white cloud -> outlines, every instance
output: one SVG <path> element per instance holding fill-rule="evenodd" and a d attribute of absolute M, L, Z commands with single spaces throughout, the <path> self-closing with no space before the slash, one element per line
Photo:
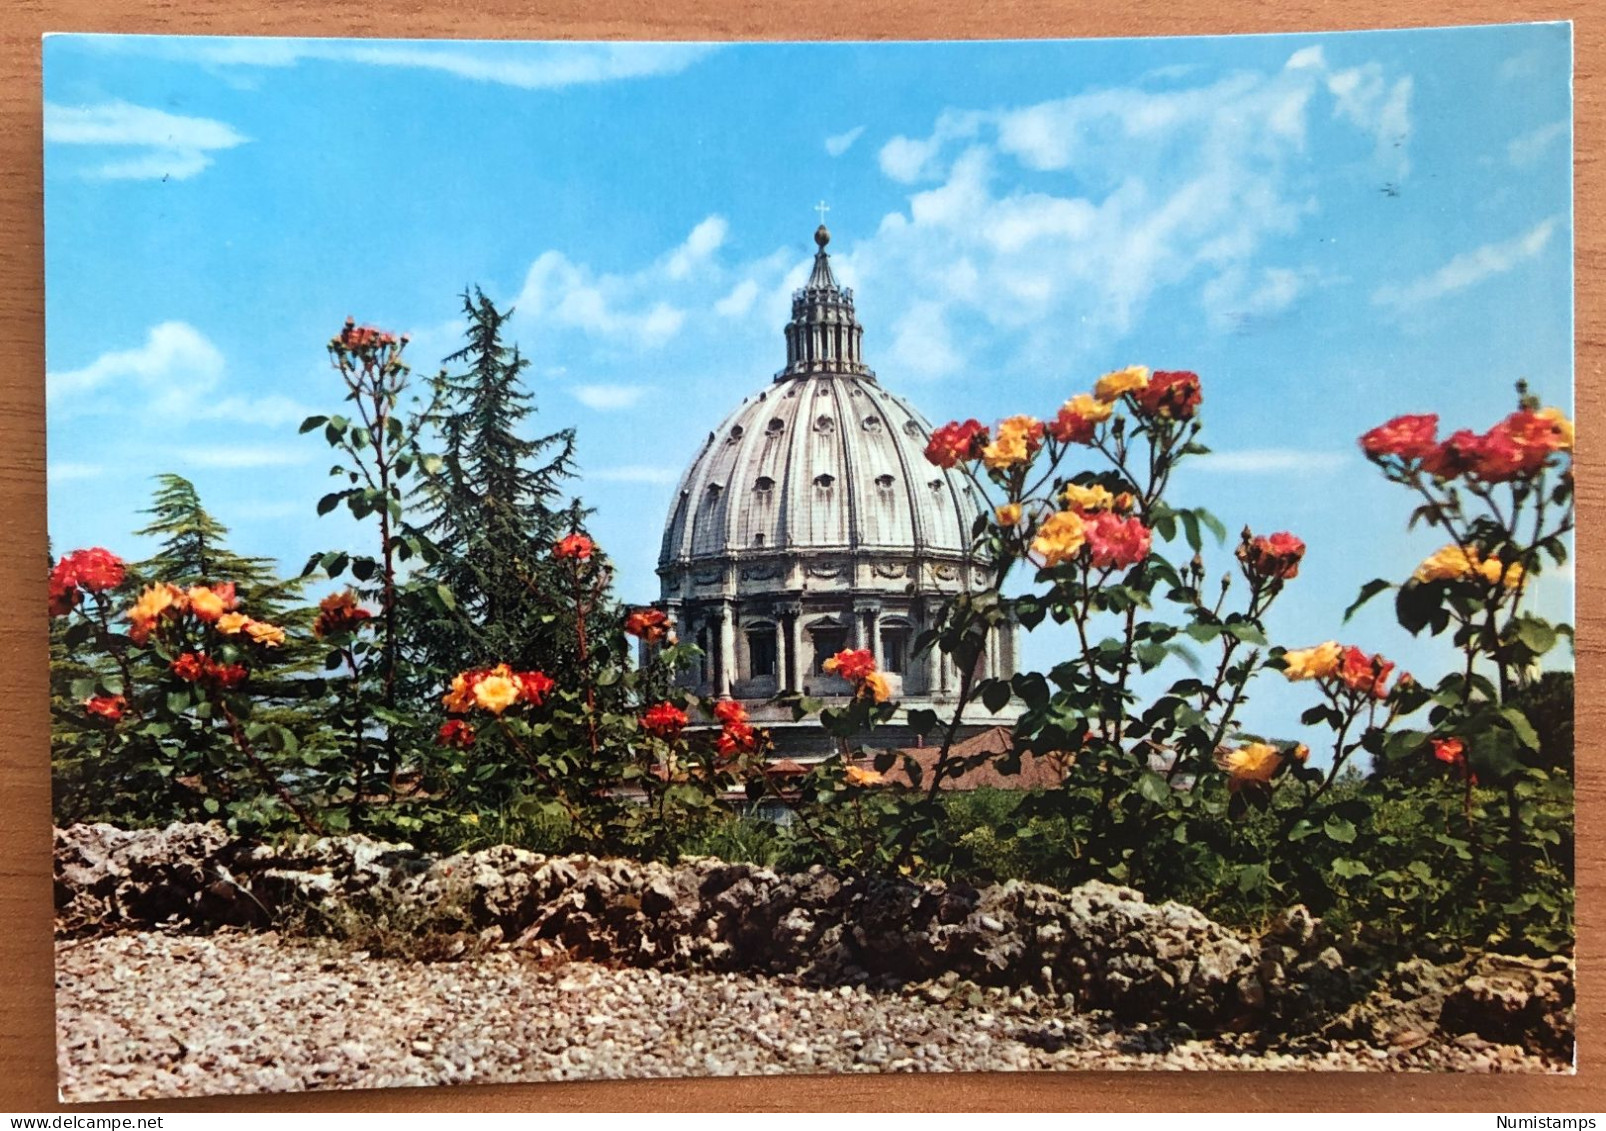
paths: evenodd
<path fill-rule="evenodd" d="M 1076 363 L 1103 364 L 1102 345 L 1124 336 L 1156 299 L 1197 304 L 1222 332 L 1292 310 L 1320 279 L 1300 264 L 1267 260 L 1267 249 L 1297 231 L 1316 206 L 1310 188 L 1331 151 L 1313 152 L 1313 137 L 1339 146 L 1354 138 L 1381 178 L 1397 180 L 1409 170 L 1410 78 L 1373 63 L 1334 74 L 1319 47 L 1293 51 L 1284 67 L 1270 72 L 1236 72 L 1211 80 L 1175 73 L 1163 84 L 1099 88 L 1028 105 L 978 110 L 951 106 L 935 118 L 927 135 L 895 136 L 879 150 L 883 174 L 910 187 L 903 210 L 885 215 L 877 231 L 847 257 L 865 294 L 887 296 L 893 359 L 929 376 L 958 372 L 982 360 L 1036 370 Z"/>
<path fill-rule="evenodd" d="M 1262 448 L 1226 452 L 1216 451 L 1188 462 L 1187 466 L 1191 471 L 1214 472 L 1232 474 L 1328 474 L 1340 469 L 1353 458 L 1346 452 L 1321 452 L 1289 448 Z"/>
<path fill-rule="evenodd" d="M 1466 288 L 1508 271 L 1540 254 L 1549 243 L 1558 225 L 1558 220 L 1553 217 L 1543 221 L 1527 232 L 1503 242 L 1486 244 L 1455 257 L 1438 269 L 1423 277 L 1404 284 L 1384 284 L 1373 293 L 1373 303 L 1400 309 L 1414 307 Z"/>
<path fill-rule="evenodd" d="M 88 170 L 88 175 L 108 179 L 188 179 L 212 164 L 211 152 L 233 148 L 250 140 L 225 123 L 207 118 L 181 116 L 119 100 L 90 106 L 66 106 L 47 102 L 44 109 L 44 138 L 47 144 L 138 150 L 133 156 L 110 159 Z"/>
<path fill-rule="evenodd" d="M 1243 265 L 1235 264 L 1203 288 L 1202 301 L 1213 325 L 1220 329 L 1247 330 L 1255 324 L 1272 318 L 1289 310 L 1309 287 L 1313 278 L 1311 272 L 1279 267 L 1269 267 L 1252 271 Z"/>
<path fill-rule="evenodd" d="M 603 481 L 665 484 L 677 482 L 681 473 L 678 468 L 641 465 L 627 465 L 586 472 L 584 478 Z"/>
<path fill-rule="evenodd" d="M 170 420 L 213 419 L 273 426 L 297 422 L 310 413 L 305 407 L 278 393 L 261 396 L 218 395 L 225 388 L 226 366 L 223 354 L 199 330 L 182 321 L 169 321 L 151 327 L 142 346 L 106 352 L 80 369 L 49 371 L 46 377 L 47 402 L 54 413 L 106 413 L 131 411 L 130 396 L 141 393 L 145 401 L 136 410 Z"/>
<path fill-rule="evenodd" d="M 80 369 L 47 373 L 47 401 L 81 397 L 110 383 L 132 381 L 159 395 L 163 389 L 197 385 L 211 387 L 220 379 L 224 365 L 223 355 L 198 330 L 184 322 L 172 321 L 159 324 L 149 331 L 144 344 L 136 348 L 107 352 Z"/>
<path fill-rule="evenodd" d="M 728 230 L 728 223 L 723 217 L 713 215 L 700 222 L 691 232 L 684 243 L 669 254 L 664 270 L 671 280 L 684 279 L 707 261 L 724 243 Z"/>
<path fill-rule="evenodd" d="M 249 469 L 300 465 L 309 461 L 311 454 L 296 448 L 264 445 L 254 446 L 219 445 L 212 446 L 173 448 L 172 453 L 181 461 L 199 467 L 221 469 Z"/>
<path fill-rule="evenodd" d="M 97 478 L 104 474 L 105 469 L 102 465 L 77 462 L 61 462 L 48 464 L 47 478 L 50 483 L 87 480 Z"/>
<path fill-rule="evenodd" d="M 1335 99 L 1335 116 L 1373 134 L 1376 140 L 1377 160 L 1396 178 L 1403 178 L 1409 171 L 1407 144 L 1411 134 L 1409 107 L 1413 86 L 1410 76 L 1390 80 L 1379 63 L 1369 64 L 1332 73 L 1327 80 L 1328 91 Z"/>
<path fill-rule="evenodd" d="M 1507 156 L 1511 164 L 1520 168 L 1530 166 L 1538 162 L 1555 142 L 1569 136 L 1570 122 L 1563 120 L 1543 126 L 1514 138 L 1507 146 Z"/>
<path fill-rule="evenodd" d="M 864 132 L 865 127 L 861 125 L 845 132 L 827 137 L 824 142 L 824 148 L 831 157 L 839 157 L 848 151 Z"/>
<path fill-rule="evenodd" d="M 632 302 L 638 289 L 629 279 L 611 275 L 595 276 L 588 267 L 571 262 L 562 252 L 546 251 L 532 264 L 521 292 L 515 300 L 516 317 L 522 321 L 550 321 L 595 335 L 638 341 L 649 346 L 662 344 L 678 332 L 686 313 L 661 300 L 646 299 L 639 304 Z"/>
<path fill-rule="evenodd" d="M 942 377 L 955 372 L 961 365 L 961 356 L 955 348 L 940 305 L 931 301 L 912 305 L 894 324 L 890 358 L 899 372 L 915 377 Z"/>
<path fill-rule="evenodd" d="M 760 290 L 760 284 L 754 279 L 745 279 L 732 288 L 730 292 L 714 304 L 714 311 L 724 317 L 739 317 L 751 310 Z"/>
<path fill-rule="evenodd" d="M 635 407 L 649 391 L 648 386 L 617 384 L 589 384 L 578 386 L 572 390 L 573 395 L 586 406 L 599 411 L 616 411 Z"/>
<path fill-rule="evenodd" d="M 293 39 L 192 37 L 165 39 L 156 37 L 100 36 L 85 39 L 106 52 L 159 56 L 219 68 L 290 67 L 306 60 L 437 71 L 474 81 L 538 90 L 678 74 L 717 50 L 717 45 L 689 43 L 606 42 L 537 44 L 488 42 L 430 43 L 373 39 Z"/>

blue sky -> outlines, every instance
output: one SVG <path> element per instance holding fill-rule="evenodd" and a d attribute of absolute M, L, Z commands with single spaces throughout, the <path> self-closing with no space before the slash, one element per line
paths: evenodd
<path fill-rule="evenodd" d="M 461 339 L 459 293 L 470 284 L 517 308 L 512 334 L 529 357 L 541 428 L 576 426 L 593 532 L 616 560 L 622 597 L 651 600 L 658 539 L 676 479 L 712 426 L 781 366 L 788 294 L 807 274 L 817 200 L 829 202 L 836 272 L 856 289 L 868 363 L 932 419 L 1049 413 L 1104 372 L 1133 362 L 1201 373 L 1211 456 L 1176 480 L 1177 502 L 1208 504 L 1231 529 L 1294 530 L 1310 544 L 1305 568 L 1271 618 L 1275 639 L 1294 647 L 1340 635 L 1431 675 L 1445 666 L 1444 646 L 1403 636 L 1384 601 L 1344 628 L 1339 615 L 1369 577 L 1403 577 L 1443 539 L 1403 530 L 1410 499 L 1369 469 L 1354 444 L 1359 432 L 1402 411 L 1439 411 L 1449 427 L 1485 427 L 1510 409 L 1517 377 L 1570 411 L 1572 383 L 1571 43 L 1567 24 L 1317 35 L 977 44 L 506 44 L 54 36 L 44 46 L 50 531 L 57 551 L 97 543 L 134 557 L 151 550 L 131 536 L 159 471 L 190 477 L 242 552 L 275 556 L 292 572 L 315 550 L 354 546 L 367 533 L 313 512 L 331 462 L 320 438 L 295 433 L 302 416 L 339 407 L 323 344 L 346 316 L 411 334 L 414 367 L 430 373 Z M 1250 721 L 1283 731 L 1308 696 L 1266 681 Z M 1571 617 L 1571 573 L 1546 582 L 1535 598 L 1549 615 Z M 1064 642 L 1041 633 L 1025 651 L 1030 665 L 1055 663 Z"/>

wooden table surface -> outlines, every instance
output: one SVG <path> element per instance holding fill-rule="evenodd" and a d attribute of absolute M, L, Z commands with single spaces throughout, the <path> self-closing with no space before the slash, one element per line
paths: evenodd
<path fill-rule="evenodd" d="M 1606 725 L 1606 682 L 1601 678 L 1603 575 L 1596 561 L 1604 474 L 1595 438 L 1606 424 L 1606 330 L 1602 317 L 1606 280 L 1603 83 L 1606 6 L 1477 0 L 1422 0 L 1410 6 L 1367 0 L 1290 0 L 1278 5 L 1200 0 L 1134 0 L 1098 6 L 1051 0 L 852 0 L 788 13 L 758 0 L 547 0 L 540 7 L 488 0 L 474 6 L 406 0 L 188 0 L 5 0 L 0 18 L 0 515 L 0 879 L 0 1109 L 42 1112 L 56 1107 L 53 1047 L 49 779 L 45 596 L 46 559 L 40 36 L 48 31 L 470 38 L 862 39 L 1063 37 L 1307 31 L 1575 19 L 1577 407 L 1584 457 L 1579 461 L 1578 770 L 1579 1074 L 1570 1078 L 1441 1075 L 1119 1073 L 809 1077 L 479 1087 L 240 1097 L 117 1107 L 121 1110 L 774 1110 L 1423 1110 L 1563 1113 L 1606 1110 L 1606 1000 L 1599 949 L 1606 927 L 1603 899 L 1603 773 L 1594 752 Z"/>

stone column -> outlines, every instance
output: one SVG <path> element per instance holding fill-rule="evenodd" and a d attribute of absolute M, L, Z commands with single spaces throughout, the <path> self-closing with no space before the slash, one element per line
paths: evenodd
<path fill-rule="evenodd" d="M 856 648 L 870 650 L 878 668 L 882 665 L 882 650 L 880 644 L 878 628 L 878 620 L 881 610 L 881 602 L 874 600 L 861 600 L 852 602 L 852 615 Z"/>
<path fill-rule="evenodd" d="M 790 603 L 775 607 L 780 637 L 785 640 L 784 664 L 778 655 L 778 674 L 782 677 L 784 687 L 793 690 L 801 690 L 804 675 L 801 642 L 801 620 L 802 608 L 800 604 Z"/>
<path fill-rule="evenodd" d="M 774 672 L 778 690 L 787 688 L 790 684 L 787 679 L 787 666 L 789 658 L 784 620 L 780 614 L 776 612 L 774 629 L 775 637 L 775 668 Z"/>
<path fill-rule="evenodd" d="M 719 625 L 719 661 L 716 691 L 720 696 L 730 696 L 736 677 L 736 646 L 734 617 L 731 605 L 728 601 L 722 603 L 717 614 Z"/>

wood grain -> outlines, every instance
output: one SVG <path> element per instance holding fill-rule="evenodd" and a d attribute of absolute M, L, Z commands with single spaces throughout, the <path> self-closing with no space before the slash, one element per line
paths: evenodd
<path fill-rule="evenodd" d="M 1099 8 L 1047 0 L 926 0 L 862 0 L 790 11 L 754 0 L 548 0 L 540 8 L 501 0 L 426 5 L 415 0 L 284 0 L 270 5 L 249 0 L 11 0 L 0 19 L 0 514 L 0 791 L 5 806 L 0 835 L 0 1109 L 43 1111 L 55 1107 L 45 597 L 46 548 L 40 77 L 40 35 L 52 31 L 470 38 L 858 39 L 1100 36 L 1275 32 L 1575 19 L 1577 410 L 1580 425 L 1578 615 L 1578 721 L 1579 1075 L 1570 1078 L 1532 1077 L 1109 1073 L 895 1077 L 799 1077 L 355 1092 L 119 1105 L 126 1110 L 722 1110 L 1395 1110 L 1576 1111 L 1606 1109 L 1606 1002 L 1599 949 L 1606 925 L 1604 776 L 1596 752 L 1606 733 L 1606 645 L 1601 636 L 1606 577 L 1597 564 L 1606 479 L 1596 438 L 1606 430 L 1606 239 L 1606 188 L 1601 159 L 1606 143 L 1601 74 L 1606 17 L 1584 3 L 1420 0 L 1408 9 L 1378 0 L 1305 0 L 1276 5 L 1200 0 L 1132 0 Z"/>

